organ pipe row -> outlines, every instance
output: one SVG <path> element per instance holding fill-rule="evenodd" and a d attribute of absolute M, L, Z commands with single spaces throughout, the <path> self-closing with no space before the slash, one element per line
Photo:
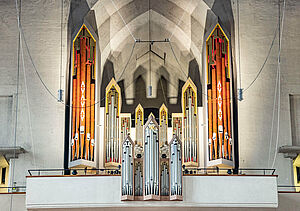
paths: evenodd
<path fill-rule="evenodd" d="M 140 158 L 136 158 L 135 165 L 135 173 L 134 178 L 135 196 L 140 197 L 144 196 L 143 195 L 143 170 L 142 159 Z"/>
<path fill-rule="evenodd" d="M 182 124 L 183 120 L 183 116 L 182 113 L 173 113 L 172 116 L 172 127 L 173 135 L 176 135 L 180 140 L 184 140 L 182 138 L 183 133 L 182 135 L 183 122 Z"/>
<path fill-rule="evenodd" d="M 182 199 L 182 159 L 181 146 L 181 142 L 178 138 L 177 136 L 174 136 L 170 144 L 170 161 L 171 177 L 170 175 L 171 180 L 170 185 L 171 195 L 171 199 L 178 200 Z"/>
<path fill-rule="evenodd" d="M 159 127 L 155 120 L 153 116 L 152 117 L 151 114 L 149 119 L 145 125 L 144 151 L 144 167 L 145 165 L 144 172 L 144 187 L 145 199 L 157 199 L 158 196 L 159 198 L 159 185 L 160 181 L 159 176 L 159 164 L 160 166 L 159 159 L 159 151 L 160 153 L 159 144 Z"/>
<path fill-rule="evenodd" d="M 184 164 L 188 167 L 193 167 L 198 166 L 198 132 L 197 109 L 197 89 L 196 87 L 190 78 L 188 80 L 183 87 L 182 105 L 183 113 L 183 126 L 184 130 L 183 137 L 183 155 L 184 161 L 183 159 Z"/>
<path fill-rule="evenodd" d="M 93 161 L 94 159 L 95 135 L 95 50 L 96 42 L 88 30 L 84 24 L 73 41 L 73 60 L 72 87 L 72 96 L 71 103 L 72 101 L 71 116 L 71 162 L 79 159 Z"/>
<path fill-rule="evenodd" d="M 133 178 L 134 172 L 134 162 L 133 143 L 130 137 L 131 136 L 127 136 L 123 142 L 122 147 L 122 195 L 122 199 L 125 200 L 133 199 L 134 195 L 133 191 L 134 187 L 134 176 Z"/>
<path fill-rule="evenodd" d="M 83 25 L 73 41 L 72 68 L 71 81 L 71 116 L 70 162 L 78 162 L 86 161 L 85 165 L 94 161 L 95 141 L 95 83 L 96 79 L 95 62 L 96 42 L 87 27 Z M 206 41 L 207 58 L 207 108 L 208 160 L 211 161 L 219 159 L 233 161 L 232 148 L 232 122 L 231 99 L 232 91 L 231 87 L 230 66 L 229 40 L 218 23 Z M 135 110 L 135 140 L 131 147 L 134 153 L 132 157 L 135 164 L 135 159 L 142 159 L 138 163 L 137 167 L 132 170 L 133 183 L 137 181 L 137 186 L 132 184 L 131 196 L 135 191 L 137 196 L 164 196 L 172 193 L 171 184 L 167 189 L 167 183 L 171 183 L 171 164 L 166 166 L 163 159 L 171 159 L 165 149 L 168 144 L 168 108 L 163 104 L 159 110 L 159 124 L 157 124 L 152 113 L 152 122 L 144 125 L 144 108 L 139 104 Z M 197 98 L 197 88 L 189 77 L 182 88 L 182 113 L 172 113 L 172 131 L 179 141 L 181 155 L 177 157 L 183 165 L 188 168 L 197 167 L 199 162 L 199 134 Z M 105 91 L 104 140 L 104 159 L 105 167 L 119 168 L 123 161 L 121 157 L 124 149 L 121 143 L 130 135 L 131 123 L 131 113 L 121 115 L 121 90 L 114 78 L 112 78 Z M 181 193 L 177 187 L 175 194 Z"/>
<path fill-rule="evenodd" d="M 143 108 L 140 103 L 135 110 L 135 119 L 136 135 L 136 144 L 140 146 L 144 145 L 143 144 L 143 134 L 144 128 L 143 130 L 144 122 L 144 112 Z"/>
<path fill-rule="evenodd" d="M 228 39 L 219 24 L 218 24 L 209 37 L 206 42 L 207 50 L 207 62 L 208 66 L 207 71 L 207 99 L 208 121 L 208 131 L 209 153 L 209 160 L 223 159 L 232 160 L 232 149 L 231 112 L 231 95 L 229 55 L 229 48 Z"/>
<path fill-rule="evenodd" d="M 167 132 L 168 126 L 168 110 L 164 103 L 160 108 L 159 113 L 159 120 L 160 134 L 159 132 L 160 137 L 159 138 L 162 145 L 167 144 L 168 140 L 167 142 L 167 134 L 168 130 Z"/>
<path fill-rule="evenodd" d="M 120 116 L 120 140 L 122 141 L 128 136 L 126 135 L 130 135 L 131 121 L 131 114 L 129 113 L 121 113 Z"/>
<path fill-rule="evenodd" d="M 161 196 L 169 196 L 169 168 L 168 159 L 165 159 L 161 164 Z"/>
<path fill-rule="evenodd" d="M 173 136 L 170 147 L 167 142 L 160 145 L 160 128 L 155 119 L 154 115 L 151 113 L 148 118 L 148 120 L 145 124 L 144 131 L 145 136 L 143 140 L 143 154 L 139 153 L 133 153 L 135 147 L 129 136 L 129 134 L 123 143 L 122 154 L 122 200 L 182 200 L 182 156 L 181 143 L 176 135 Z M 163 114 L 160 118 L 164 119 Z M 169 195 L 172 191 L 173 195 Z"/>
<path fill-rule="evenodd" d="M 106 102 L 105 125 L 105 161 L 105 166 L 108 167 L 115 167 L 119 166 L 120 162 L 120 151 L 119 128 L 119 119 L 121 103 L 120 89 L 118 85 L 114 79 L 113 78 L 108 86 L 107 85 L 106 92 Z"/>

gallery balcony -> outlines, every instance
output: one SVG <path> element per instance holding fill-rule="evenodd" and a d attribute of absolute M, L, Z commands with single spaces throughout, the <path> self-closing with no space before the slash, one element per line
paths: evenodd
<path fill-rule="evenodd" d="M 179 208 L 196 207 L 265 207 L 274 208 L 278 206 L 277 175 L 274 175 L 274 170 L 260 169 L 240 169 L 235 175 L 231 169 L 193 169 L 184 172 L 183 181 L 183 201 L 121 201 L 121 178 L 119 170 L 89 170 L 83 169 L 74 171 L 64 170 L 30 170 L 27 179 L 26 204 L 27 209 L 69 208 L 94 208 L 117 207 L 154 207 L 158 208 L 165 207 L 175 207 Z M 66 173 L 71 175 L 65 175 Z"/>

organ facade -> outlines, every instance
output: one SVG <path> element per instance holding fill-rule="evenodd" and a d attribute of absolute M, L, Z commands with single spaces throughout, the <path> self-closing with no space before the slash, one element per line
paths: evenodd
<path fill-rule="evenodd" d="M 95 117 L 96 113 L 95 104 L 97 96 L 96 95 L 96 43 L 95 34 L 92 33 L 84 23 L 73 40 L 72 62 L 71 87 L 71 92 L 70 121 L 70 143 L 71 147 L 70 152 L 70 160 L 69 165 L 70 167 L 83 165 L 90 166 L 95 166 Z"/>
<path fill-rule="evenodd" d="M 206 83 L 207 119 L 208 125 L 207 129 L 208 137 L 208 166 L 213 166 L 217 165 L 222 166 L 233 166 L 233 150 L 232 105 L 232 91 L 231 68 L 231 60 L 229 48 L 230 45 L 228 37 L 218 23 L 213 29 L 206 40 L 207 66 L 206 79 Z"/>
<path fill-rule="evenodd" d="M 119 132 L 120 130 L 119 123 L 120 119 L 121 99 L 121 93 L 120 88 L 117 83 L 113 78 L 110 82 L 106 88 L 105 117 L 105 167 L 116 167 L 120 165 L 120 136 Z M 122 127 L 124 134 L 128 129 Z"/>
<path fill-rule="evenodd" d="M 96 100 L 97 96 L 96 63 L 95 51 L 96 41 L 86 26 L 84 24 L 73 41 L 73 60 L 71 100 L 72 104 L 71 115 L 70 167 L 83 167 L 91 170 L 95 167 L 97 162 L 108 170 L 113 170 L 116 174 L 121 173 L 121 200 L 131 201 L 136 200 L 183 200 L 183 171 L 195 171 L 201 163 L 205 167 L 233 167 L 233 135 L 231 102 L 232 90 L 230 67 L 229 40 L 219 24 L 217 24 L 206 39 L 206 53 L 207 66 L 205 78 L 206 86 L 204 97 L 206 110 L 197 104 L 199 98 L 203 93 L 199 93 L 197 87 L 192 79 L 188 78 L 181 89 L 181 113 L 169 113 L 167 105 L 163 104 L 158 108 L 147 108 L 148 105 L 138 104 L 132 112 L 122 113 L 122 90 L 115 79 L 111 78 L 105 89 L 104 105 L 99 112 Z M 97 113 L 101 118 L 97 124 Z M 202 147 L 207 150 L 202 151 Z"/>

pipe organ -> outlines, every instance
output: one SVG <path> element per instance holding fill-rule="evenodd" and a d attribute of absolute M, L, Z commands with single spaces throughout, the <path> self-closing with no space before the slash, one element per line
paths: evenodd
<path fill-rule="evenodd" d="M 159 137 L 160 143 L 163 145 L 168 143 L 167 139 L 168 121 L 168 110 L 164 103 L 160 108 L 159 113 L 159 124 L 160 130 Z"/>
<path fill-rule="evenodd" d="M 231 161 L 233 160 L 232 149 L 232 123 L 231 100 L 231 94 L 230 65 L 229 42 L 228 38 L 219 24 L 217 24 L 209 36 L 206 41 L 207 61 L 207 90 L 208 136 L 208 147 L 209 161 L 212 161 L 220 159 Z M 231 166 L 234 164 L 229 162 L 227 165 Z"/>
<path fill-rule="evenodd" d="M 185 84 L 182 89 L 182 100 L 183 122 L 183 162 L 186 167 L 197 167 L 198 165 L 198 130 L 197 107 L 197 88 L 193 82 L 189 77 L 187 81 Z"/>
<path fill-rule="evenodd" d="M 145 125 L 144 151 L 144 199 L 147 200 L 159 200 L 160 198 L 160 192 L 159 188 L 160 182 L 160 176 L 159 172 L 160 166 L 160 159 L 159 152 L 160 154 L 159 139 L 159 127 L 154 117 L 150 114 L 147 122 Z"/>
<path fill-rule="evenodd" d="M 122 141 L 128 136 L 126 135 L 130 135 L 131 121 L 131 114 L 129 113 L 121 113 L 120 116 L 120 140 Z"/>
<path fill-rule="evenodd" d="M 120 163 L 120 155 L 119 151 L 120 151 L 119 128 L 119 119 L 121 103 L 121 95 L 120 88 L 117 83 L 113 78 L 110 82 L 106 88 L 106 92 L 105 125 L 105 167 L 118 167 Z"/>
<path fill-rule="evenodd" d="M 136 199 L 142 199 L 143 197 L 143 163 L 142 158 L 135 158 L 135 166 L 134 164 L 135 169 L 134 180 L 134 185 L 135 189 L 134 190 L 134 194 Z"/>
<path fill-rule="evenodd" d="M 136 135 L 136 139 L 135 143 L 140 146 L 144 145 L 143 144 L 143 135 L 144 129 L 143 131 L 144 121 L 144 112 L 143 108 L 140 103 L 136 108 L 135 111 L 135 119 Z"/>
<path fill-rule="evenodd" d="M 169 167 L 169 163 L 167 158 L 161 158 L 161 163 L 160 167 L 161 171 L 160 175 L 161 179 L 161 186 L 160 184 L 161 190 L 160 188 L 161 197 L 169 196 Z"/>
<path fill-rule="evenodd" d="M 182 131 L 183 125 L 182 121 L 183 123 L 183 117 L 182 113 L 173 113 L 172 116 L 172 127 L 173 135 L 175 135 L 181 140 L 183 140 Z"/>
<path fill-rule="evenodd" d="M 170 143 L 170 167 L 171 171 L 170 176 L 170 200 L 182 200 L 182 150 L 181 152 L 182 146 L 181 142 L 178 138 L 178 136 L 174 135 L 172 140 Z"/>
<path fill-rule="evenodd" d="M 133 200 L 134 198 L 134 176 L 133 178 L 134 172 L 134 154 L 133 149 L 134 151 L 133 143 L 129 135 L 123 140 L 122 147 L 122 175 L 121 181 L 122 187 L 122 200 Z"/>
<path fill-rule="evenodd" d="M 72 105 L 71 110 L 71 121 L 70 162 L 71 167 L 80 165 L 83 163 L 77 161 L 94 161 L 95 137 L 95 92 L 96 72 L 95 68 L 96 48 L 96 41 L 86 26 L 83 24 L 73 41 L 72 67 L 71 82 L 71 100 Z M 87 162 L 86 166 L 93 166 L 92 164 Z"/>

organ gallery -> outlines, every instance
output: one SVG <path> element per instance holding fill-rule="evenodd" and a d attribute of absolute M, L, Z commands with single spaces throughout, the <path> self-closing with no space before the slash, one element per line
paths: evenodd
<path fill-rule="evenodd" d="M 141 98 L 135 98 L 135 106 L 129 108 L 124 94 L 127 88 L 118 80 L 113 77 L 107 79 L 104 95 L 100 98 L 99 105 L 95 100 L 100 87 L 96 79 L 97 72 L 95 56 L 96 39 L 91 36 L 92 32 L 84 24 L 74 39 L 73 56 L 74 63 L 71 77 L 72 81 L 71 137 L 70 142 L 70 167 L 84 167 L 92 174 L 95 167 L 102 167 L 108 171 L 121 175 L 121 200 L 127 201 L 162 200 L 183 200 L 184 188 L 182 179 L 185 172 L 196 172 L 198 167 L 234 167 L 232 109 L 232 86 L 231 82 L 229 40 L 219 24 L 216 24 L 207 37 L 205 61 L 206 61 L 205 82 L 203 87 L 199 86 L 199 81 L 195 81 L 188 76 L 179 89 L 178 107 L 168 107 L 168 103 L 163 102 L 157 107 L 150 106 Z"/>

